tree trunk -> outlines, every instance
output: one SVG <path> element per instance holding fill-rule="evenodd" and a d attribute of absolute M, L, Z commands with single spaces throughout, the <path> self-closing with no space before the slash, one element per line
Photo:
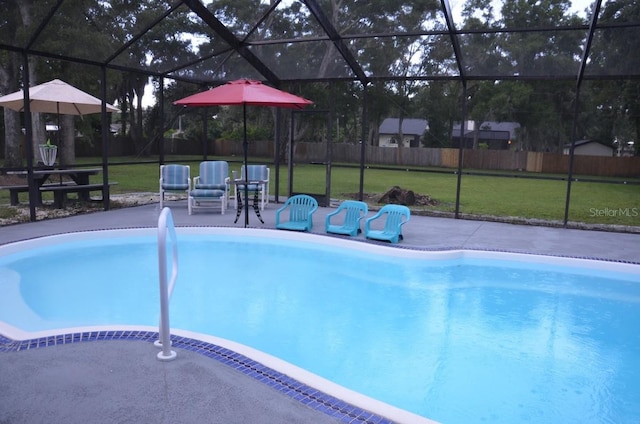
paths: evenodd
<path fill-rule="evenodd" d="M 73 115 L 60 115 L 61 128 L 59 128 L 60 142 L 58 146 L 59 164 L 65 166 L 74 165 L 76 161 L 75 154 L 75 119 Z"/>
<path fill-rule="evenodd" d="M 4 126 L 5 130 L 4 163 L 4 167 L 21 167 L 22 163 L 24 136 L 21 130 L 20 117 L 19 113 L 8 108 L 4 108 Z M 0 67 L 0 90 L 5 93 L 13 92 L 18 89 L 18 79 L 16 75 L 19 71 L 18 60 L 18 55 L 13 53 L 8 53 L 7 67 Z"/>
<path fill-rule="evenodd" d="M 34 160 L 34 164 L 41 160 L 39 152 L 39 145 L 47 143 L 48 136 L 46 132 L 46 127 L 45 118 L 44 114 L 40 113 L 31 113 L 32 121 L 32 141 Z M 54 144 L 57 142 L 56 136 L 51 138 L 51 143 Z"/>
<path fill-rule="evenodd" d="M 23 162 L 24 136 L 21 130 L 20 114 L 5 107 L 4 112 L 5 140 L 4 155 L 4 167 L 19 167 L 23 166 Z M 22 56 L 17 53 L 5 51 L 0 68 L 0 89 L 3 94 L 14 92 L 19 89 L 19 78 L 22 60 Z M 26 1 L 22 2 L 11 2 L 5 5 L 3 12 L 8 16 L 14 16 L 18 8 L 21 15 L 25 14 L 24 8 L 30 6 L 32 1 Z M 8 19 L 3 29 L 5 34 L 16 34 L 22 30 L 18 20 Z"/>
<path fill-rule="evenodd" d="M 19 113 L 6 108 L 5 107 L 4 114 L 5 140 L 4 157 L 4 167 L 21 167 L 23 155 L 22 148 L 24 141 L 24 137 L 21 130 L 20 119 Z"/>
<path fill-rule="evenodd" d="M 143 117 L 143 110 L 142 99 L 144 95 L 144 90 L 147 80 L 146 78 L 142 78 L 139 76 L 133 81 L 134 85 L 134 92 L 137 100 L 136 107 L 136 117 L 137 125 L 138 129 L 137 134 L 141 143 L 146 144 L 146 141 L 144 140 Z M 164 134 L 164 127 L 161 123 L 161 129 L 160 127 L 161 134 Z"/>
<path fill-rule="evenodd" d="M 47 139 L 44 114 L 32 112 L 31 116 L 32 138 L 31 142 L 32 146 L 33 158 L 35 164 L 40 160 L 39 149 L 39 144 L 45 144 Z M 35 8 L 35 2 L 32 0 L 26 0 L 18 3 L 18 7 L 20 8 L 20 14 L 25 28 L 29 28 L 33 26 L 33 16 Z M 29 57 L 28 60 L 29 64 L 28 69 L 31 86 L 39 84 L 37 67 L 38 61 L 35 57 Z"/>
<path fill-rule="evenodd" d="M 277 108 L 271 108 L 270 107 L 274 123 L 279 118 L 279 122 L 276 124 L 279 129 L 279 133 L 275 142 L 278 143 L 279 149 L 279 158 L 278 158 L 281 163 L 288 163 L 288 150 L 289 140 L 290 126 L 289 121 L 290 115 Z"/>

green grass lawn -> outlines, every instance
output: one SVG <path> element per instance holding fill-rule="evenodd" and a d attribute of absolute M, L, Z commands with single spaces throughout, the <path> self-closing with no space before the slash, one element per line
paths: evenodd
<path fill-rule="evenodd" d="M 567 181 L 470 175 L 463 175 L 460 194 L 460 212 L 464 214 L 522 218 L 550 221 L 563 221 L 567 190 Z M 569 220 L 593 224 L 640 226 L 640 185 L 595 183 L 578 181 L 572 183 Z M 382 194 L 396 185 L 423 195 L 428 195 L 439 203 L 434 206 L 428 206 L 421 209 L 448 212 L 455 212 L 457 176 L 452 173 L 418 172 L 402 170 L 390 170 L 366 169 L 364 180 L 364 192 Z M 326 172 L 323 166 L 297 165 L 294 170 L 294 192 L 323 193 L 325 189 Z M 346 194 L 359 192 L 359 169 L 332 167 L 331 198 L 344 199 Z M 286 193 L 288 181 L 286 170 L 281 171 L 280 193 Z"/>
<path fill-rule="evenodd" d="M 465 214 L 553 221 L 563 221 L 567 189 L 567 181 L 463 174 L 460 195 L 460 213 Z M 640 226 L 640 184 L 609 184 L 578 181 L 572 183 L 569 221 L 593 224 Z M 457 177 L 450 169 L 439 172 L 418 172 L 399 169 L 366 169 L 364 176 L 364 192 L 380 196 L 395 185 L 413 191 L 417 194 L 429 196 L 436 201 L 437 205 L 415 208 L 428 211 L 451 212 L 455 210 Z M 124 165 L 114 164 L 109 166 L 109 180 L 119 182 L 111 188 L 113 194 L 139 192 L 158 192 L 158 163 Z M 293 192 L 325 195 L 326 181 L 326 168 L 319 165 L 296 164 L 293 169 Z M 331 176 L 331 199 L 346 199 L 359 192 L 359 168 L 333 165 Z M 288 195 L 289 178 L 286 164 L 280 167 L 279 196 Z M 184 157 L 176 158 L 168 156 L 165 161 L 179 160 L 190 164 L 192 178 L 198 174 L 199 157 Z M 230 161 L 230 170 L 239 170 L 241 165 L 238 157 L 228 158 L 214 158 Z M 8 191 L 0 190 L 0 209 L 9 203 Z M 271 194 L 275 193 L 275 167 L 271 166 Z M 101 160 L 83 158 L 77 162 L 94 165 Z M 92 181 L 100 181 L 103 175 L 97 175 Z M 252 159 L 251 163 L 260 163 L 260 159 Z M 117 158 L 117 162 L 126 162 L 121 158 Z"/>

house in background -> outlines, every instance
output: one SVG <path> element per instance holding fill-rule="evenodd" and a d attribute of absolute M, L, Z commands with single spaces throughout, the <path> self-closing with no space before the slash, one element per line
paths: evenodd
<path fill-rule="evenodd" d="M 616 139 L 614 142 L 614 146 L 615 151 L 614 155 L 620 157 L 634 157 L 635 153 L 634 147 L 635 143 L 634 141 L 620 142 Z"/>
<path fill-rule="evenodd" d="M 595 156 L 605 156 L 610 157 L 614 156 L 614 147 L 606 146 L 594 140 L 580 140 L 575 142 L 574 147 L 574 155 Z M 563 148 L 563 152 L 566 156 L 570 154 L 571 144 L 565 144 Z"/>
<path fill-rule="evenodd" d="M 517 137 L 516 131 L 521 125 L 515 122 L 502 122 L 486 121 L 480 124 L 476 130 L 475 121 L 466 121 L 465 125 L 462 145 L 466 148 L 470 149 L 481 144 L 485 144 L 489 150 L 508 150 Z M 461 123 L 456 123 L 453 127 L 453 131 L 451 137 L 451 147 L 457 148 L 461 145 L 460 141 Z"/>
<path fill-rule="evenodd" d="M 498 122 L 488 121 L 484 122 L 476 129 L 474 121 L 465 121 L 463 147 L 471 148 L 480 144 L 486 144 L 489 150 L 507 150 L 516 139 L 516 132 L 520 125 L 515 122 Z M 402 123 L 402 130 L 403 136 L 402 147 L 421 147 L 424 134 L 429 128 L 428 121 L 421 119 L 404 119 Z M 399 143 L 398 127 L 399 119 L 395 118 L 386 118 L 379 127 L 379 139 L 378 146 L 383 147 L 398 147 Z M 453 131 L 451 135 L 451 147 L 456 148 L 460 146 L 460 122 L 453 125 Z"/>
<path fill-rule="evenodd" d="M 402 122 L 402 147 L 422 147 L 421 142 L 424 134 L 428 127 L 428 121 L 421 119 L 404 119 Z M 378 145 L 381 147 L 398 147 L 399 143 L 399 118 L 386 118 L 379 127 L 379 140 Z"/>

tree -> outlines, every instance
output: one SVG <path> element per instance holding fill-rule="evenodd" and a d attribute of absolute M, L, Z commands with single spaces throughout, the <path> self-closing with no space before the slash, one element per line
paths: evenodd
<path fill-rule="evenodd" d="M 4 108 L 4 157 L 5 158 L 4 165 L 7 167 L 20 167 L 22 163 L 21 145 L 22 135 L 20 119 L 20 114 L 7 108 Z M 16 53 L 5 51 L 0 52 L 0 90 L 5 93 L 18 91 L 19 85 L 19 78 L 16 74 L 18 73 L 20 68 L 18 64 L 20 59 Z"/>
<path fill-rule="evenodd" d="M 32 0 L 19 1 L 15 0 L 7 2 L 3 11 L 2 26 L 3 36 L 17 41 L 26 39 L 27 29 L 37 23 L 36 11 Z M 4 115 L 5 139 L 5 167 L 22 167 L 23 158 L 21 146 L 24 138 L 21 128 L 20 113 L 5 108 Z M 0 89 L 6 93 L 17 91 L 20 87 L 22 79 L 21 71 L 23 63 L 22 57 L 18 54 L 2 50 L 0 54 Z M 34 114 L 32 121 L 32 126 L 34 145 L 37 146 L 37 139 L 44 139 L 44 122 L 40 114 Z M 36 66 L 31 58 L 29 70 L 29 76 L 32 81 L 37 80 Z M 37 148 L 34 148 L 33 152 L 37 152 Z"/>
<path fill-rule="evenodd" d="M 427 147 L 450 147 L 452 129 L 454 122 L 460 120 L 460 107 L 461 87 L 460 83 L 451 81 L 432 81 L 416 95 L 416 107 L 422 111 L 428 122 L 428 129 L 424 136 L 423 146 Z"/>
<path fill-rule="evenodd" d="M 596 122 L 602 121 L 604 127 L 589 127 L 589 134 L 607 143 L 634 141 L 635 153 L 640 154 L 640 82 L 636 80 L 619 80 L 599 82 L 592 84 L 591 106 L 587 113 L 591 115 Z M 612 30 L 601 30 L 596 33 L 590 58 L 595 71 L 602 73 L 608 73 L 610 69 L 623 74 L 637 69 L 640 65 L 640 59 L 637 53 L 640 48 L 640 40 L 637 36 L 637 29 L 620 27 Z M 605 4 L 599 19 L 599 24 L 622 25 L 628 22 L 637 22 L 640 18 L 640 4 L 633 0 L 613 0 Z"/>
<path fill-rule="evenodd" d="M 85 0 L 81 6 L 65 3 L 68 7 L 56 14 L 55 19 L 47 20 L 47 26 L 41 26 L 51 7 L 32 0 L 21 1 L 11 0 L 7 2 L 8 13 L 4 14 L 6 20 L 3 27 L 10 31 L 2 35 L 12 39 L 16 45 L 27 45 L 38 27 L 42 31 L 36 41 L 38 49 L 47 52 L 63 53 L 79 57 L 93 57 L 96 51 L 105 51 L 109 41 L 110 35 L 104 33 L 100 36 L 83 30 L 82 23 L 95 17 L 91 14 L 100 9 L 99 1 Z M 85 91 L 97 93 L 99 81 L 97 68 L 92 67 L 92 71 L 81 72 L 82 65 L 74 64 L 60 60 L 43 59 L 35 56 L 29 56 L 29 81 L 32 86 L 54 78 L 60 78 L 73 85 L 81 85 Z M 8 54 L 3 50 L 0 72 L 4 77 L 4 83 L 14 91 L 24 86 L 22 59 L 18 54 Z M 74 117 L 61 117 L 61 124 L 65 124 L 58 132 L 59 153 L 60 163 L 71 164 L 75 162 L 74 139 Z M 20 126 L 10 122 L 5 128 L 6 141 L 5 150 L 5 166 L 22 166 L 21 144 L 22 132 L 16 133 L 15 128 Z M 34 152 L 38 152 L 37 146 L 47 140 L 44 118 L 39 114 L 32 114 Z M 13 118 L 11 113 L 5 112 L 5 120 L 19 119 L 19 113 Z"/>
<path fill-rule="evenodd" d="M 562 75 L 566 69 L 578 69 L 576 59 L 580 56 L 583 39 L 579 32 L 559 31 L 550 36 L 545 32 L 539 32 L 534 29 L 558 26 L 576 26 L 582 23 L 579 16 L 567 13 L 571 3 L 567 0 L 543 0 L 535 2 L 520 0 L 503 3 L 499 16 L 494 16 L 491 9 L 481 15 L 485 22 L 479 18 L 475 8 L 488 6 L 486 0 L 474 0 L 467 3 L 465 10 L 467 28 L 499 28 L 531 29 L 527 31 L 495 32 L 482 34 L 471 38 L 463 48 L 470 75 L 512 75 L 538 78 Z M 557 151 L 570 139 L 575 93 L 575 83 L 564 81 L 551 81 L 539 79 L 518 81 L 500 81 L 496 80 L 476 83 L 470 91 L 469 114 L 474 120 L 516 121 L 521 125 L 519 140 L 523 148 L 528 150 Z"/>

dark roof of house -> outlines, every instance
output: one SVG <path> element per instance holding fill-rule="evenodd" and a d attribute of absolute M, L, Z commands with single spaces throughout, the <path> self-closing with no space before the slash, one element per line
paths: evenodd
<path fill-rule="evenodd" d="M 520 124 L 516 122 L 507 122 L 485 121 L 478 127 L 481 138 L 490 139 L 516 139 L 516 129 L 520 128 Z M 453 131 L 452 135 L 455 137 L 459 137 L 460 131 L 460 122 L 453 125 Z M 474 131 L 465 130 L 465 137 L 472 135 Z"/>
<path fill-rule="evenodd" d="M 403 120 L 402 125 L 402 133 L 405 135 L 415 135 L 422 136 L 426 130 L 428 125 L 428 120 L 408 118 Z M 399 119 L 397 118 L 386 118 L 379 127 L 379 134 L 398 134 Z"/>
<path fill-rule="evenodd" d="M 608 148 L 613 150 L 613 147 L 603 144 L 595 140 L 590 139 L 586 139 L 584 140 L 579 140 L 575 142 L 574 146 L 577 147 L 582 146 L 593 143 L 599 144 L 600 146 Z M 571 143 L 566 143 L 563 148 L 569 148 L 571 147 Z"/>
<path fill-rule="evenodd" d="M 479 130 L 478 133 L 478 138 L 484 140 L 511 140 L 510 131 L 499 131 Z M 465 135 L 472 135 L 474 132 L 469 132 Z"/>

